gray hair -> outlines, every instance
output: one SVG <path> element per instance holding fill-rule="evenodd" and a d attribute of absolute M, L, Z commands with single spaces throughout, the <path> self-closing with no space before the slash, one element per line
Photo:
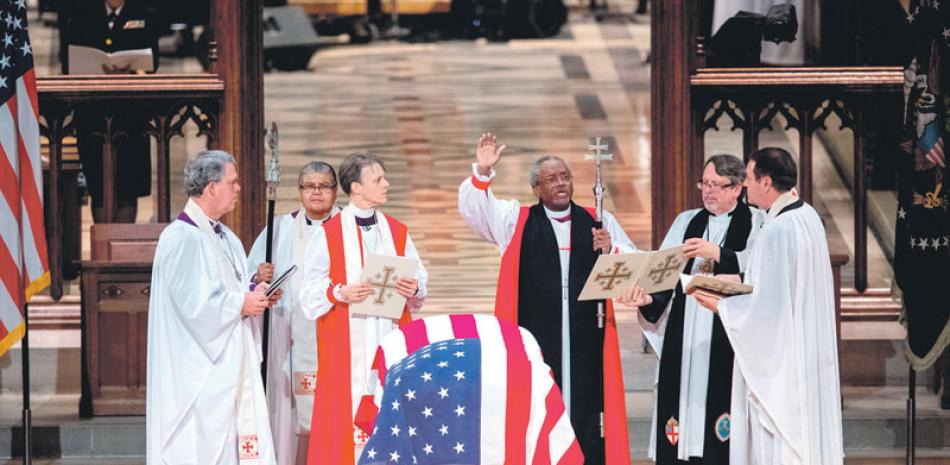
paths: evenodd
<path fill-rule="evenodd" d="M 198 153 L 195 158 L 187 163 L 184 172 L 184 183 L 186 194 L 190 197 L 201 197 L 206 186 L 212 182 L 220 182 L 223 177 L 226 165 L 228 164 L 237 165 L 236 160 L 233 156 L 227 152 L 219 150 L 206 150 Z"/>
<path fill-rule="evenodd" d="M 559 161 L 567 168 L 568 172 L 572 172 L 568 163 L 563 159 L 557 156 L 551 155 L 544 155 L 536 160 L 532 165 L 529 172 L 529 177 L 531 188 L 537 187 L 539 184 L 540 169 L 542 164 L 549 161 Z"/>
<path fill-rule="evenodd" d="M 703 170 L 708 164 L 713 164 L 715 171 L 717 175 L 727 177 L 733 185 L 741 187 L 746 177 L 746 172 L 745 165 L 739 157 L 729 154 L 719 154 L 711 157 L 703 164 Z"/>
<path fill-rule="evenodd" d="M 330 164 L 320 161 L 311 161 L 303 166 L 300 170 L 298 176 L 298 185 L 302 185 L 303 179 L 307 174 L 314 173 L 328 173 L 333 180 L 335 186 L 337 182 L 337 177 L 336 172 Z"/>
<path fill-rule="evenodd" d="M 353 182 L 362 182 L 361 176 L 363 168 L 377 164 L 385 171 L 385 164 L 381 159 L 368 153 L 355 153 L 346 157 L 341 164 L 339 170 L 339 182 L 344 192 L 350 196 L 350 187 Z"/>

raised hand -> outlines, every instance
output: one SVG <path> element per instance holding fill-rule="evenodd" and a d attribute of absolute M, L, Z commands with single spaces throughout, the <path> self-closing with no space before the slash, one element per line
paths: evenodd
<path fill-rule="evenodd" d="M 502 152 L 506 149 L 506 145 L 498 146 L 496 136 L 491 133 L 485 133 L 480 136 L 477 146 L 476 153 L 476 157 L 478 168 L 478 172 L 486 177 L 491 173 L 491 169 L 497 164 L 500 159 Z"/>

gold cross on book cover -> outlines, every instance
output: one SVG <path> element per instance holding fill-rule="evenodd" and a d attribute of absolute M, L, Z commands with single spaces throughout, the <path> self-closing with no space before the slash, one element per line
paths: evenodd
<path fill-rule="evenodd" d="M 646 293 L 650 293 L 673 289 L 676 285 L 687 259 L 683 254 L 681 245 L 651 252 L 647 251 L 613 255 L 601 255 L 595 264 L 578 300 L 596 300 L 619 297 L 625 290 L 635 286 L 641 286 Z"/>

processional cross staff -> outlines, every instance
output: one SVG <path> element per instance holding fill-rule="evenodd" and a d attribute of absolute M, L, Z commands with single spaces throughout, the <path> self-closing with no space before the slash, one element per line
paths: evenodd
<path fill-rule="evenodd" d="M 265 263 L 272 263 L 274 210 L 277 196 L 277 188 L 281 179 L 279 159 L 278 138 L 279 134 L 276 122 L 272 122 L 268 137 L 268 145 L 270 149 L 271 156 L 268 168 L 265 172 L 265 180 L 267 187 L 267 221 L 265 249 Z M 266 389 L 267 358 L 269 338 L 269 331 L 270 309 L 265 309 L 263 316 L 262 347 L 262 361 L 261 365 L 262 381 Z"/>
<path fill-rule="evenodd" d="M 595 207 L 596 213 L 595 224 L 598 229 L 603 228 L 603 197 L 605 190 L 602 179 L 602 161 L 612 161 L 614 155 L 610 153 L 605 153 L 609 146 L 602 142 L 602 138 L 598 136 L 593 144 L 588 144 L 588 150 L 595 152 L 584 156 L 586 160 L 594 160 L 595 164 L 595 182 L 593 190 L 595 198 Z M 604 328 L 605 314 L 603 301 L 598 301 L 598 329 Z"/>
<path fill-rule="evenodd" d="M 613 160 L 613 154 L 606 152 L 609 148 L 607 144 L 602 142 L 602 138 L 598 135 L 592 144 L 588 144 L 588 150 L 594 152 L 585 155 L 585 160 L 593 160 L 595 164 L 595 182 L 593 190 L 595 198 L 595 208 L 596 212 L 595 225 L 597 229 L 603 228 L 603 197 L 605 190 L 602 179 L 602 161 L 609 161 Z M 598 327 L 597 336 L 601 355 L 605 342 L 604 334 L 605 318 L 605 301 L 601 300 L 597 302 L 597 323 Z M 600 385 L 598 390 L 601 394 L 601 405 L 604 405 L 603 388 L 603 381 L 604 375 L 602 359 L 599 368 L 598 381 Z M 605 439 L 604 413 L 602 409 L 599 415 L 600 437 Z M 597 250 L 598 254 L 603 252 Z"/>

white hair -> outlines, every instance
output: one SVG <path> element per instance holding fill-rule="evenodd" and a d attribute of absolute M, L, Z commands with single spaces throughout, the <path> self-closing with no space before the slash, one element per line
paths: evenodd
<path fill-rule="evenodd" d="M 195 158 L 187 163 L 184 172 L 184 183 L 186 194 L 190 197 L 201 197 L 206 186 L 212 182 L 220 182 L 224 175 L 224 171 L 227 164 L 231 164 L 236 166 L 236 159 L 230 153 L 220 150 L 207 150 L 197 154 Z"/>

